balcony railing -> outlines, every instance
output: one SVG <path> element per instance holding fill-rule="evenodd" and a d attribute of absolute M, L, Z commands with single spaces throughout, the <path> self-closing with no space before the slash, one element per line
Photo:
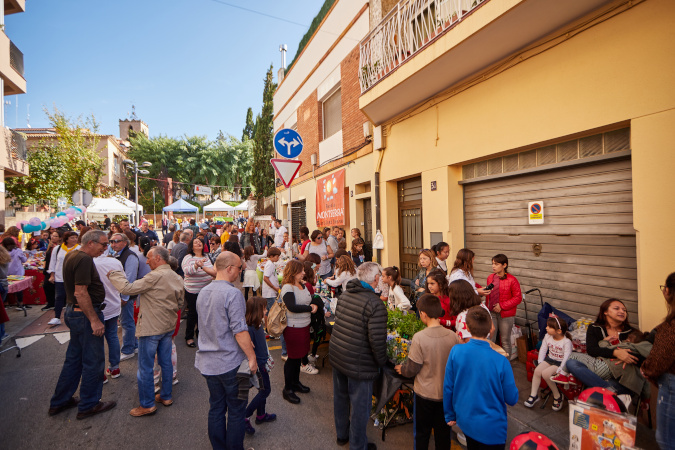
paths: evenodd
<path fill-rule="evenodd" d="M 14 43 L 10 41 L 10 65 L 19 75 L 24 76 L 24 65 L 23 54 Z"/>
<path fill-rule="evenodd" d="M 469 12 L 488 0 L 401 0 L 362 41 L 360 47 L 360 70 L 359 77 L 362 94 L 382 78 L 418 52 L 425 46 L 449 28 L 453 27 Z"/>
<path fill-rule="evenodd" d="M 11 133 L 11 153 L 12 157 L 16 159 L 27 160 L 27 149 L 26 142 L 24 138 L 21 134 L 17 132 L 12 130 Z"/>

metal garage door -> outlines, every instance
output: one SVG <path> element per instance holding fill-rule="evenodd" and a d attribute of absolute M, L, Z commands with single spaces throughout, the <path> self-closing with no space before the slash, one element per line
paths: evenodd
<path fill-rule="evenodd" d="M 510 259 L 509 271 L 518 278 L 524 291 L 536 287 L 541 289 L 545 301 L 575 317 L 596 317 L 600 303 L 613 296 L 626 303 L 632 323 L 638 323 L 637 294 L 636 244 L 632 213 L 631 160 L 618 160 L 595 165 L 587 165 L 464 185 L 465 225 L 466 246 L 476 252 L 475 279 L 483 285 L 491 270 L 491 257 L 499 253 L 505 253 Z M 528 201 L 544 201 L 544 225 L 528 225 Z M 540 307 L 537 299 L 528 296 L 528 319 L 535 319 Z M 524 318 L 524 308 L 520 306 L 517 317 Z M 542 251 L 536 256 L 535 246 Z"/>
<path fill-rule="evenodd" d="M 306 200 L 300 200 L 302 201 L 293 202 L 291 206 L 292 226 L 292 232 L 294 236 L 299 236 L 299 227 L 307 226 L 306 215 Z"/>

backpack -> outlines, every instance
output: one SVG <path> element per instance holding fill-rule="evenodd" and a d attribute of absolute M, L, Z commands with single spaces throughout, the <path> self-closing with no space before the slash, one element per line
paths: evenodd
<path fill-rule="evenodd" d="M 287 312 L 286 305 L 282 302 L 275 301 L 268 313 L 267 324 L 267 329 L 269 336 L 278 337 L 282 335 L 287 325 Z"/>

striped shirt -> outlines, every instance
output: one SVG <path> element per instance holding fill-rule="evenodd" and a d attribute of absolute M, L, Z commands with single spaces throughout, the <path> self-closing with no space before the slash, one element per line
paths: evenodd
<path fill-rule="evenodd" d="M 209 268 L 213 267 L 208 257 L 205 256 L 201 257 L 197 257 L 187 254 L 183 260 L 182 264 L 182 268 L 185 275 L 184 278 L 184 286 L 186 291 L 190 293 L 196 294 L 200 292 L 202 288 L 210 284 L 213 279 L 213 277 L 207 273 L 201 268 L 195 268 L 195 263 L 199 261 L 204 261 L 204 267 Z"/>

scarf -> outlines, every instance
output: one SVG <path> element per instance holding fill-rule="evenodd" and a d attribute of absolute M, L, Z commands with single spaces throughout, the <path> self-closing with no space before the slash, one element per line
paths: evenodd
<path fill-rule="evenodd" d="M 66 245 L 66 243 L 62 243 L 61 248 L 63 250 L 67 253 L 77 247 L 78 244 L 75 245 L 75 246 L 68 248 Z"/>

